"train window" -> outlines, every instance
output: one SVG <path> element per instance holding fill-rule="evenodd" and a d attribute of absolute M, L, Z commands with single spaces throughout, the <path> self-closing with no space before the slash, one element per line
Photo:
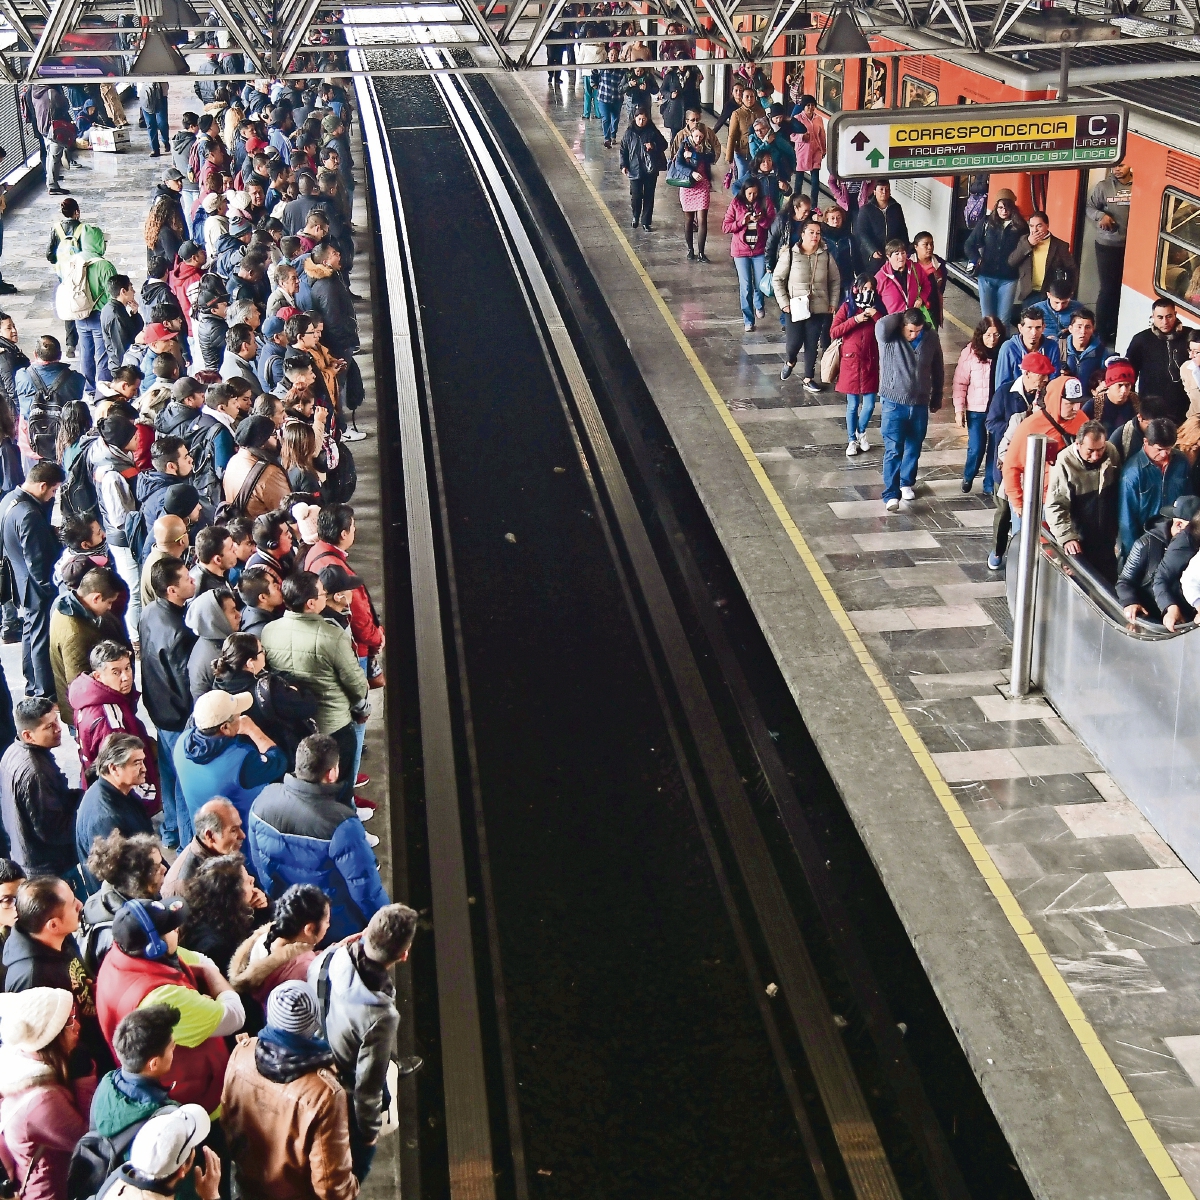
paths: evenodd
<path fill-rule="evenodd" d="M 1194 312 L 1200 313 L 1200 200 L 1168 188 L 1163 196 L 1154 286 L 1158 293 L 1175 300 Z"/>
<path fill-rule="evenodd" d="M 882 59 L 869 58 L 865 60 L 864 81 L 864 94 L 863 107 L 867 109 L 879 109 L 886 108 L 888 103 L 888 64 Z"/>
<path fill-rule="evenodd" d="M 843 107 L 845 60 L 823 60 L 817 60 L 817 89 L 816 98 L 818 107 L 827 113 L 833 114 L 841 111 Z"/>
<path fill-rule="evenodd" d="M 902 77 L 901 106 L 906 108 L 911 107 L 936 106 L 938 102 L 938 93 L 935 87 L 909 76 Z"/>

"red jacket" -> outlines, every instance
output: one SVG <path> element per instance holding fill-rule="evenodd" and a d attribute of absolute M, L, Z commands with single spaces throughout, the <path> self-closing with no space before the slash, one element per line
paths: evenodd
<path fill-rule="evenodd" d="M 168 277 L 168 284 L 183 312 L 188 335 L 192 335 L 192 301 L 197 292 L 204 273 L 203 269 L 177 259 Z"/>
<path fill-rule="evenodd" d="M 837 380 L 837 391 L 849 395 L 877 394 L 879 389 L 879 352 L 875 332 L 877 316 L 860 323 L 849 312 L 849 303 L 843 303 L 836 312 L 831 327 L 831 338 L 842 338 L 839 376 Z"/>
<path fill-rule="evenodd" d="M 159 791 L 159 776 L 154 751 L 155 743 L 136 714 L 139 693 L 136 688 L 124 696 L 86 673 L 74 679 L 68 689 L 68 700 L 74 715 L 81 766 L 85 769 L 94 763 L 104 738 L 115 732 L 129 733 L 141 738 L 147 749 L 146 765 L 148 781 Z M 152 811 L 158 811 L 159 805 L 155 804 Z"/>
<path fill-rule="evenodd" d="M 97 1012 L 103 1034 L 111 1049 L 116 1027 L 124 1016 L 136 1009 L 151 992 L 162 986 L 173 985 L 207 995 L 203 982 L 184 963 L 131 957 L 114 944 L 105 956 L 96 980 Z M 229 1054 L 223 1038 L 213 1036 L 194 1046 L 186 1046 L 177 1042 L 172 1070 L 162 1080 L 176 1104 L 199 1103 L 211 1114 L 220 1104 L 222 1087 Z"/>
<path fill-rule="evenodd" d="M 353 591 L 350 612 L 350 627 L 356 655 L 361 658 L 376 654 L 382 648 L 383 632 L 377 620 L 367 589 L 363 586 Z M 351 571 L 346 554 L 328 542 L 317 542 L 309 551 L 304 562 L 304 570 L 316 573 L 331 565 L 340 565 Z"/>

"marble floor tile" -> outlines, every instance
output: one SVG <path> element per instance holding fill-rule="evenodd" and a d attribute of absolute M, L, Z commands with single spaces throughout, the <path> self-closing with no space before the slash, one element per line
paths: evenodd
<path fill-rule="evenodd" d="M 1127 835 L 1093 838 L 1065 838 L 1045 843 L 1038 842 L 1029 846 L 1030 853 L 1047 874 L 1074 872 L 1122 872 L 1154 869 L 1154 863 L 1136 837 Z"/>
<path fill-rule="evenodd" d="M 865 551 L 910 550 L 937 549 L 939 544 L 928 531 L 919 530 L 851 535 L 859 548 Z"/>
<path fill-rule="evenodd" d="M 905 568 L 886 569 L 879 572 L 881 580 L 890 587 L 897 590 L 915 586 L 957 585 L 969 582 L 967 575 L 958 564 L 947 562 L 933 562 Z"/>
<path fill-rule="evenodd" d="M 958 604 L 948 604 L 939 606 L 911 607 L 904 610 L 908 615 L 914 627 L 920 629 L 935 629 L 973 627 L 993 624 L 991 618 L 977 604 L 969 602 Z"/>
<path fill-rule="evenodd" d="M 1185 867 L 1171 869 L 1156 869 L 1125 871 L 1110 871 L 1106 873 L 1109 881 L 1129 908 L 1141 908 L 1200 903 L 1200 884 Z"/>
<path fill-rule="evenodd" d="M 1090 753 L 1080 745 L 1072 746 L 1038 746 L 1014 749 L 1013 753 L 1029 775 L 1038 775 L 1080 773 L 1093 769 L 1096 764 Z"/>
<path fill-rule="evenodd" d="M 1011 749 L 996 749 L 967 752 L 933 754 L 934 761 L 944 778 L 950 783 L 972 780 L 988 780 L 1020 777 L 1029 775 L 1015 757 Z"/>
<path fill-rule="evenodd" d="M 1044 913 L 1051 914 L 1117 909 L 1126 907 L 1123 899 L 1104 874 L 1047 875 L 1035 880 L 1014 882 L 1013 891 L 1025 911 L 1031 915 Z"/>
<path fill-rule="evenodd" d="M 986 598 L 993 598 L 1005 595 L 1006 587 L 1004 582 L 970 582 L 934 585 L 938 594 L 947 605 L 959 604 Z"/>
<path fill-rule="evenodd" d="M 1139 1098 L 1143 1110 L 1164 1143 L 1169 1146 L 1176 1142 L 1193 1143 L 1200 1141 L 1200 1088 L 1193 1087 L 1181 1089 L 1149 1091 Z"/>
<path fill-rule="evenodd" d="M 1165 1044 L 1194 1084 L 1200 1087 L 1200 1034 L 1169 1037 L 1164 1038 Z"/>
<path fill-rule="evenodd" d="M 1052 714 L 1053 710 L 1043 698 L 1036 696 L 1013 698 L 996 692 L 974 696 L 973 700 L 988 721 L 1009 721 L 1039 719 Z"/>
<path fill-rule="evenodd" d="M 1200 1194 L 1200 1141 L 1170 1144 L 1166 1147 L 1184 1180 L 1195 1194 Z"/>
<path fill-rule="evenodd" d="M 850 611 L 846 614 L 861 634 L 900 630 L 910 630 L 915 628 L 911 620 L 903 609 L 895 608 L 879 608 L 881 609 Z"/>
<path fill-rule="evenodd" d="M 953 516 L 962 526 L 969 528 L 984 528 L 991 529 L 994 521 L 994 512 L 986 509 L 971 508 L 950 510 L 949 515 Z"/>
<path fill-rule="evenodd" d="M 1019 842 L 1024 845 L 1069 839 L 1072 835 L 1056 811 L 1048 807 L 1003 809 L 971 806 L 966 813 L 980 840 L 986 845 Z"/>
<path fill-rule="evenodd" d="M 1127 803 L 1102 803 L 1059 806 L 1056 810 L 1063 821 L 1077 838 L 1096 838 L 1120 835 L 1135 835 L 1146 832 L 1150 829 L 1149 823 L 1135 807 Z"/>
<path fill-rule="evenodd" d="M 861 500 L 845 502 L 831 502 L 827 505 L 836 517 L 843 519 L 882 518 L 888 516 L 883 500 Z"/>
<path fill-rule="evenodd" d="M 909 678 L 920 694 L 930 698 L 951 695 L 972 695 L 978 688 L 1003 684 L 1006 677 L 999 671 L 973 671 L 971 672 L 950 672 L 939 675 L 913 675 Z"/>
<path fill-rule="evenodd" d="M 1166 949 L 1191 948 L 1200 940 L 1200 916 L 1191 906 L 1168 906 L 1157 908 L 1131 909 L 1126 908 L 1057 914 L 1041 914 L 1033 918 L 1036 929 L 1051 953 L 1078 956 L 1093 952 L 1128 948 L 1143 951 Z"/>
<path fill-rule="evenodd" d="M 1094 993 L 1120 992 L 1129 995 L 1165 994 L 1166 989 L 1149 968 L 1137 950 L 1129 949 L 1110 952 L 1096 952 L 1082 958 L 1054 956 L 1053 960 L 1074 995 L 1078 998 Z"/>
<path fill-rule="evenodd" d="M 987 850 L 1000 873 L 1006 880 L 1027 879 L 1035 879 L 1043 877 L 1046 872 L 1033 857 L 1028 848 L 1023 842 L 1010 842 L 1006 843 L 988 843 Z"/>
<path fill-rule="evenodd" d="M 1166 1039 L 1145 1031 L 1129 1029 L 1109 1031 L 1100 1039 L 1134 1094 L 1151 1090 L 1166 1090 L 1188 1086 L 1193 1082 L 1169 1048 Z"/>

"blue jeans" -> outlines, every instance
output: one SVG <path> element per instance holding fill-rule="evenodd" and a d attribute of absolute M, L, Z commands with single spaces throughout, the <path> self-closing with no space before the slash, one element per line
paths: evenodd
<path fill-rule="evenodd" d="M 583 114 L 584 119 L 593 118 L 598 118 L 600 114 L 597 97 L 597 85 L 591 80 L 590 73 L 584 73 L 583 96 L 584 101 Z"/>
<path fill-rule="evenodd" d="M 966 411 L 965 417 L 968 434 L 967 454 L 963 474 L 963 482 L 970 482 L 975 479 L 983 462 L 988 438 L 984 412 Z M 985 473 L 985 491 L 991 490 L 992 476 L 990 466 Z"/>
<path fill-rule="evenodd" d="M 884 485 L 883 500 L 900 499 L 900 487 L 914 487 L 920 453 L 928 425 L 929 411 L 926 406 L 906 404 L 884 397 L 882 401 L 882 434 L 884 442 L 883 475 Z"/>
<path fill-rule="evenodd" d="M 146 126 L 149 137 L 152 152 L 159 153 L 160 147 L 160 138 L 164 149 L 170 153 L 170 144 L 167 113 L 165 106 L 157 113 L 151 113 L 144 109 L 141 110 Z"/>
<path fill-rule="evenodd" d="M 184 731 L 170 731 L 158 729 L 158 760 L 162 806 L 164 814 L 163 839 L 167 847 L 186 846 L 195 834 L 184 798 L 183 790 L 179 783 L 173 760 L 174 747 Z"/>
<path fill-rule="evenodd" d="M 812 204 L 814 208 L 818 207 L 820 192 L 820 167 L 811 169 L 812 170 L 806 174 L 810 184 Z M 802 172 L 798 183 L 802 187 L 805 176 Z"/>
<path fill-rule="evenodd" d="M 1008 326 L 1018 281 L 986 276 L 980 276 L 978 280 L 981 317 L 994 316 Z"/>
<path fill-rule="evenodd" d="M 857 435 L 865 433 L 867 429 L 877 401 L 877 393 L 870 393 L 861 395 L 847 394 L 846 420 L 848 437 L 848 441 L 854 441 Z"/>
<path fill-rule="evenodd" d="M 733 188 L 736 190 L 738 184 L 746 175 L 750 173 L 751 165 L 751 160 L 735 152 L 734 155 Z"/>
<path fill-rule="evenodd" d="M 615 140 L 620 121 L 621 109 L 621 100 L 609 101 L 597 99 L 602 119 L 603 133 L 605 140 Z"/>
<path fill-rule="evenodd" d="M 112 377 L 109 364 L 107 351 L 103 338 L 99 311 L 95 311 L 87 317 L 75 322 L 79 338 L 80 372 L 85 378 L 88 387 L 94 394 L 97 380 L 110 381 Z"/>
<path fill-rule="evenodd" d="M 746 324 L 754 325 L 756 314 L 761 315 L 763 311 L 764 298 L 758 287 L 765 273 L 765 256 L 760 254 L 753 257 L 737 257 L 733 260 L 739 277 L 741 310 Z"/>

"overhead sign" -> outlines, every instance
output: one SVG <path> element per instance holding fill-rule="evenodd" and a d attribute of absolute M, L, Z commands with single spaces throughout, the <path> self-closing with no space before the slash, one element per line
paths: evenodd
<path fill-rule="evenodd" d="M 1128 109 L 1118 101 L 1060 103 L 1050 101 L 1015 105 L 980 105 L 880 110 L 846 110 L 831 118 L 828 135 L 830 170 L 840 178 L 939 176 L 995 171 L 1011 171 L 1101 167 L 1116 164 L 1124 155 Z"/>

